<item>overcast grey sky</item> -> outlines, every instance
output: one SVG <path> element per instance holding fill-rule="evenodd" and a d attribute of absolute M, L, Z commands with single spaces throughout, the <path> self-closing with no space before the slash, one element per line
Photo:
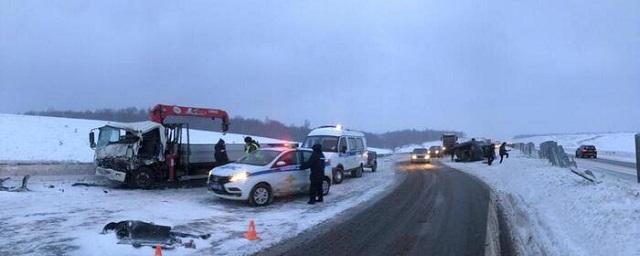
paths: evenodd
<path fill-rule="evenodd" d="M 314 125 L 341 122 L 351 127 L 376 132 L 405 128 L 434 128 L 462 130 L 473 135 L 505 136 L 526 133 L 601 131 L 640 131 L 640 1 L 299 1 L 52 1 L 0 0 L 0 113 L 13 113 L 51 108 L 79 110 L 133 106 L 146 107 L 162 103 L 222 108 L 234 115 L 261 118 L 267 117 L 300 125 L 306 118 Z"/>

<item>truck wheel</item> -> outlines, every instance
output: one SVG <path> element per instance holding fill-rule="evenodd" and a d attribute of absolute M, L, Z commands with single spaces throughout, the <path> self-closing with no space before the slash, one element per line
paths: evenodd
<path fill-rule="evenodd" d="M 331 182 L 329 178 L 327 177 L 325 177 L 322 182 L 322 192 L 324 196 L 328 195 L 330 190 Z"/>
<path fill-rule="evenodd" d="M 333 182 L 334 184 L 338 184 L 342 183 L 342 182 L 344 178 L 344 172 L 342 168 L 341 167 L 337 167 L 333 172 Z"/>
<path fill-rule="evenodd" d="M 377 161 L 374 161 L 373 166 L 372 164 L 371 170 L 372 172 L 376 172 L 377 168 Z"/>
<path fill-rule="evenodd" d="M 271 203 L 273 199 L 273 195 L 271 189 L 267 184 L 261 183 L 254 186 L 249 195 L 249 204 L 252 206 L 265 206 Z"/>
<path fill-rule="evenodd" d="M 129 185 L 134 188 L 149 189 L 153 187 L 154 183 L 154 178 L 152 169 L 143 167 L 132 172 L 129 181 Z"/>

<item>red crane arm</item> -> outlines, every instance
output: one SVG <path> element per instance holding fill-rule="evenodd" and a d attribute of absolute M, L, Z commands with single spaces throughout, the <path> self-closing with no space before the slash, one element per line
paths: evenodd
<path fill-rule="evenodd" d="M 159 123 L 163 124 L 166 118 L 170 116 L 185 116 L 194 117 L 211 118 L 213 119 L 218 118 L 222 119 L 222 131 L 227 132 L 229 125 L 229 117 L 226 111 L 216 109 L 200 108 L 169 105 L 158 104 L 151 109 L 150 114 L 150 120 Z"/>

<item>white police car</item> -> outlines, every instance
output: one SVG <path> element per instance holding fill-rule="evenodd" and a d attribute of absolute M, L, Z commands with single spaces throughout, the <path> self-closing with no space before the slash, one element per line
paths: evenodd
<path fill-rule="evenodd" d="M 208 189 L 220 198 L 246 201 L 253 206 L 264 206 L 270 204 L 274 197 L 299 193 L 308 193 L 310 184 L 310 169 L 300 170 L 300 164 L 309 159 L 312 153 L 311 149 L 273 148 L 264 148 L 242 157 L 233 163 L 214 168 L 210 171 L 208 181 Z M 322 184 L 324 196 L 329 193 L 331 181 L 331 169 L 327 166 Z"/>
<path fill-rule="evenodd" d="M 314 129 L 309 133 L 304 142 L 303 147 L 310 148 L 315 144 L 320 144 L 324 155 L 332 169 L 332 181 L 337 184 L 342 183 L 345 172 L 349 172 L 352 177 L 361 177 L 365 166 L 368 162 L 367 144 L 364 134 L 360 132 L 346 129 L 340 125 L 334 126 L 322 126 Z"/>

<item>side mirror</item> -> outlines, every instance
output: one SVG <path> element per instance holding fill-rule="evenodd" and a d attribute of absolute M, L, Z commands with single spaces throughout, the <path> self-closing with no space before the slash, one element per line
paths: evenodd
<path fill-rule="evenodd" d="M 278 161 L 277 163 L 276 161 L 276 166 L 281 167 L 281 166 L 285 166 L 286 164 L 286 162 L 284 161 Z"/>
<path fill-rule="evenodd" d="M 93 131 L 92 130 L 89 134 L 89 138 L 90 146 L 93 150 L 96 146 L 95 139 L 95 135 Z"/>

